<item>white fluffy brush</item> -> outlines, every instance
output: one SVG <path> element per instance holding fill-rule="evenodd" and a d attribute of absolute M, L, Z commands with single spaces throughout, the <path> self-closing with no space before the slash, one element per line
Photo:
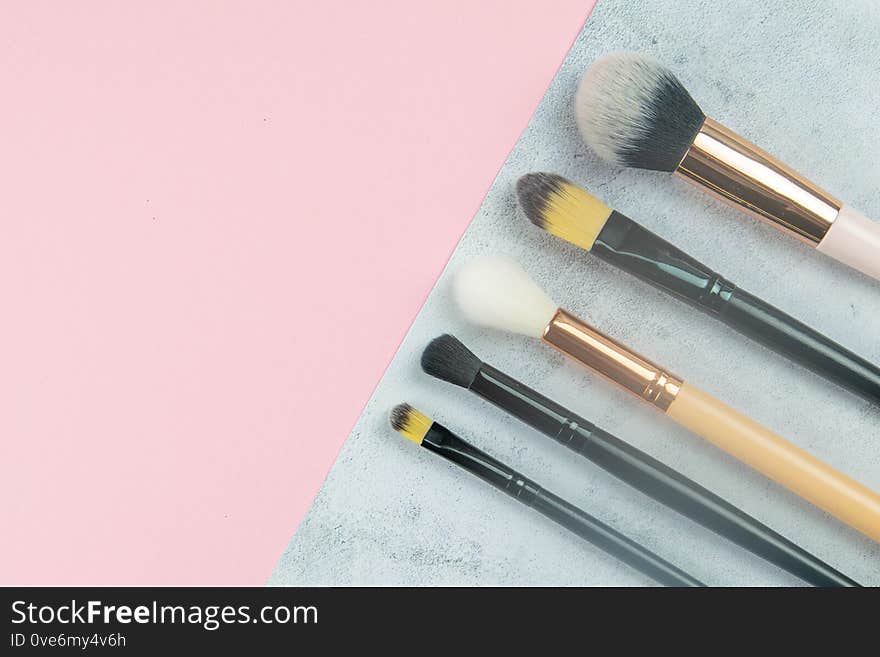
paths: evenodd
<path fill-rule="evenodd" d="M 454 294 L 456 302 L 469 321 L 481 326 L 517 333 L 536 338 L 541 338 L 544 330 L 556 314 L 558 306 L 529 276 L 514 258 L 499 255 L 485 257 L 473 260 L 460 270 L 454 280 Z"/>

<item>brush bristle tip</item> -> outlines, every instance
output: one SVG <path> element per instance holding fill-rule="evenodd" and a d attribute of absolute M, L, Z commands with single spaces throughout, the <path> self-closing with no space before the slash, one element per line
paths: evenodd
<path fill-rule="evenodd" d="M 482 365 L 482 361 L 468 349 L 465 345 L 452 335 L 444 334 L 434 339 L 427 345 L 422 354 L 420 363 L 424 372 L 431 376 L 468 389 L 476 377 Z"/>
<path fill-rule="evenodd" d="M 705 120 L 705 115 L 676 76 L 662 65 L 643 55 L 635 53 L 615 53 L 598 60 L 584 75 L 575 97 L 575 112 L 578 126 L 585 140 L 601 158 L 619 166 L 666 171 L 675 171 Z"/>
<path fill-rule="evenodd" d="M 392 427 L 397 431 L 413 442 L 420 444 L 431 427 L 433 422 L 430 418 L 416 409 L 408 403 L 401 403 L 394 407 L 389 416 L 389 420 Z"/>
<path fill-rule="evenodd" d="M 485 256 L 473 260 L 462 267 L 455 275 L 453 285 L 453 294 L 459 308 L 465 317 L 474 324 L 540 338 L 546 326 L 552 318 L 558 307 L 542 289 L 535 283 L 514 259 L 504 256 Z"/>
<path fill-rule="evenodd" d="M 518 198 L 520 205 L 527 216 L 535 225 L 567 241 L 587 250 L 591 249 L 611 213 L 611 209 L 590 193 L 559 175 L 544 173 L 530 173 L 520 178 L 517 185 Z"/>

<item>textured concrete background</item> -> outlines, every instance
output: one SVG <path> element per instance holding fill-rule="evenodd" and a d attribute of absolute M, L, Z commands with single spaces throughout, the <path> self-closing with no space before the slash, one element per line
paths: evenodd
<path fill-rule="evenodd" d="M 880 585 L 880 547 L 533 340 L 469 328 L 450 304 L 449 280 L 458 265 L 479 254 L 501 252 L 516 256 L 559 303 L 875 489 L 880 489 L 880 410 L 727 329 L 719 323 L 535 229 L 517 212 L 514 191 L 516 177 L 531 170 L 556 171 L 583 184 L 607 201 L 716 268 L 721 273 L 872 360 L 880 362 L 880 286 L 664 174 L 614 169 L 599 161 L 578 139 L 570 101 L 580 75 L 597 56 L 619 49 L 642 50 L 671 65 L 707 113 L 749 137 L 871 216 L 880 216 L 880 127 L 877 123 L 880 6 L 869 0 L 840 3 L 754 0 L 734 2 L 601 0 L 492 188 L 345 445 L 314 504 L 276 568 L 270 584 L 647 585 L 650 581 L 521 505 L 398 436 L 387 426 L 388 409 L 405 399 L 496 456 L 712 585 L 795 585 L 798 580 L 682 518 L 461 389 L 422 375 L 417 358 L 429 338 L 451 331 L 483 358 L 705 485 L 864 584 Z"/>

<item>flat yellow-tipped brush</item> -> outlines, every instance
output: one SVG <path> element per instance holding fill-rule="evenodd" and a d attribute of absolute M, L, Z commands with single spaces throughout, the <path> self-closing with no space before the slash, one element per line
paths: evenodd
<path fill-rule="evenodd" d="M 704 586 L 700 582 L 680 569 L 571 504 L 541 487 L 515 470 L 486 454 L 408 404 L 395 406 L 390 415 L 390 421 L 393 428 L 410 440 L 443 457 L 554 521 L 618 559 L 660 583 L 669 586 Z"/>
<path fill-rule="evenodd" d="M 519 202 L 528 218 L 537 226 L 588 251 L 615 266 L 687 302 L 754 340 L 875 403 L 880 404 L 880 368 L 756 296 L 741 289 L 696 259 L 616 210 L 609 207 L 582 188 L 558 175 L 545 173 L 529 173 L 516 183 Z"/>

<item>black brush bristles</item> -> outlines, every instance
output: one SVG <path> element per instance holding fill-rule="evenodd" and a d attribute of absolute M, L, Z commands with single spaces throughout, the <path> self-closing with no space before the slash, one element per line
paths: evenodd
<path fill-rule="evenodd" d="M 409 403 L 400 403 L 392 409 L 389 415 L 389 420 L 391 425 L 395 430 L 400 432 L 403 431 L 410 413 L 414 409 Z"/>
<path fill-rule="evenodd" d="M 551 197 L 561 195 L 563 187 L 569 181 L 560 175 L 551 173 L 536 172 L 527 174 L 519 178 L 516 184 L 517 198 L 524 213 L 531 222 L 540 228 L 546 230 L 547 226 L 546 210 L 549 206 Z"/>
<path fill-rule="evenodd" d="M 677 168 L 703 124 L 705 115 L 686 89 L 672 72 L 647 57 L 633 53 L 619 53 L 605 57 L 594 64 L 583 78 L 576 97 L 576 112 L 578 125 L 586 141 L 600 157 L 619 166 L 631 167 L 672 172 Z"/>
<path fill-rule="evenodd" d="M 421 357 L 421 366 L 424 372 L 432 376 L 462 387 L 468 388 L 474 380 L 483 364 L 481 360 L 468 349 L 465 345 L 452 335 L 444 334 L 431 341 L 424 350 Z"/>
<path fill-rule="evenodd" d="M 517 194 L 519 203 L 529 220 L 540 228 L 584 249 L 590 250 L 612 213 L 612 209 L 584 189 L 556 174 L 539 172 L 524 175 L 517 182 Z"/>
<path fill-rule="evenodd" d="M 389 416 L 389 420 L 392 427 L 410 440 L 420 445 L 433 424 L 431 419 L 407 403 L 401 403 L 394 407 Z"/>

